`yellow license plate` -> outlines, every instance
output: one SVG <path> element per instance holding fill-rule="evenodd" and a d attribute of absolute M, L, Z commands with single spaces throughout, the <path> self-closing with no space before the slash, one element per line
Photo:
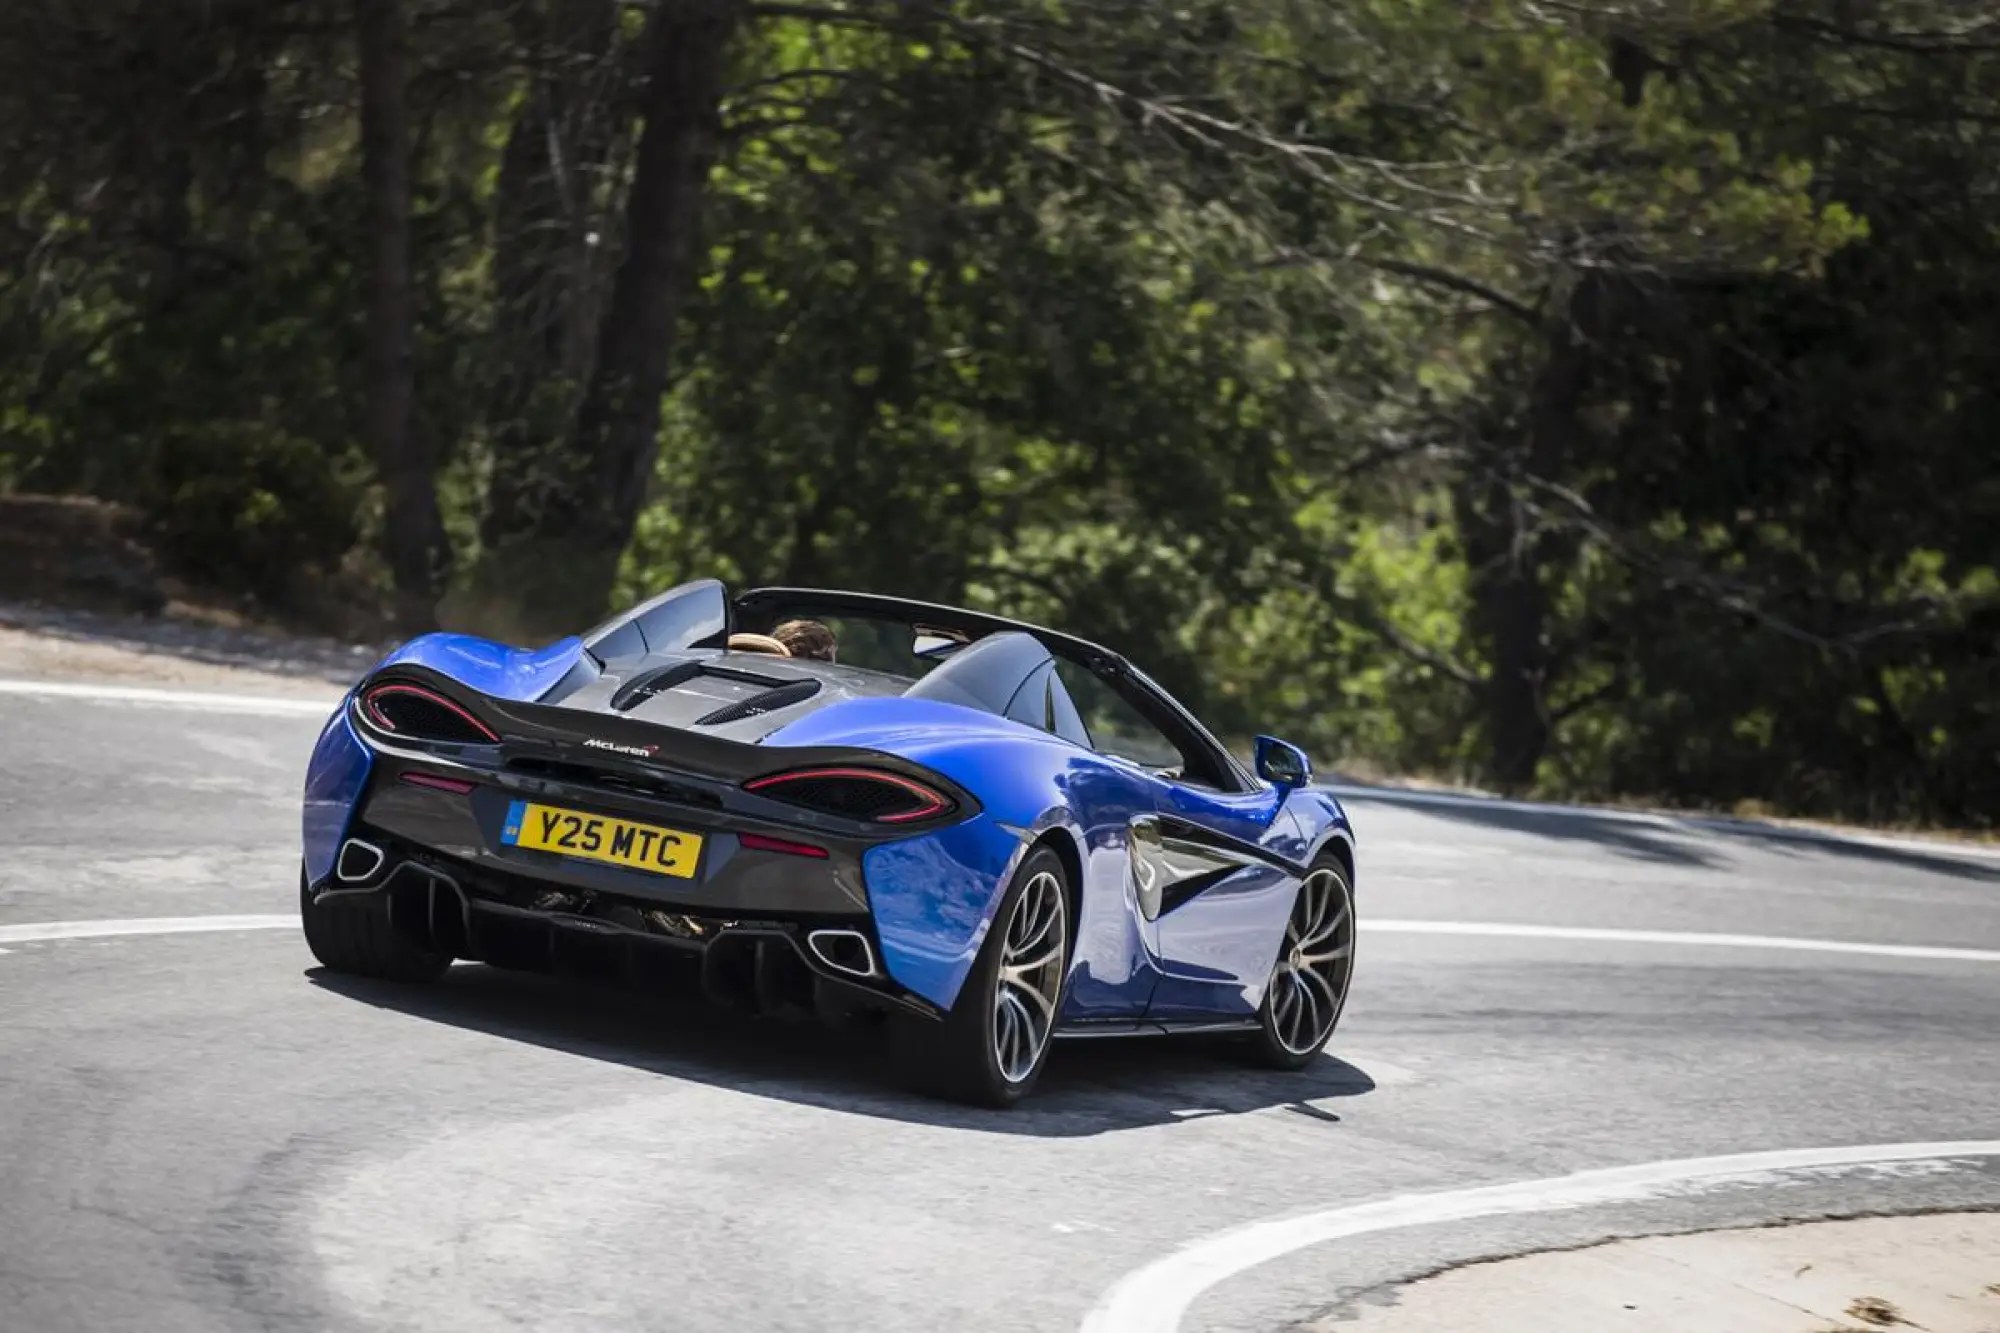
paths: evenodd
<path fill-rule="evenodd" d="M 703 839 L 698 835 L 631 821 L 521 801 L 511 802 L 501 839 L 504 844 L 605 863 L 673 877 L 690 878 L 694 875 Z"/>

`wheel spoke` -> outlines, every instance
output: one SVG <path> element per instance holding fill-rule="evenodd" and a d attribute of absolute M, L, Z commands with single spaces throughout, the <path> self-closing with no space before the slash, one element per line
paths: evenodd
<path fill-rule="evenodd" d="M 1293 915 L 1293 923 L 1302 939 L 1317 926 L 1320 914 L 1319 900 L 1322 878 L 1316 874 L 1308 876 L 1302 884 Z"/>
<path fill-rule="evenodd" d="M 1318 1021 L 1317 1006 L 1312 994 L 1303 981 L 1299 972 L 1293 971 L 1292 982 L 1299 998 L 1299 1003 L 1295 1012 L 1294 1024 L 1290 1036 L 1290 1045 L 1295 1049 L 1302 1049 L 1306 1038 L 1310 1036 Z"/>
<path fill-rule="evenodd" d="M 1022 1015 L 1017 1003 L 1013 1002 L 1010 995 L 1003 994 L 1001 1001 L 996 1007 L 996 1054 L 1003 1073 L 1010 1078 L 1019 1078 Z"/>
<path fill-rule="evenodd" d="M 1049 998 L 1032 986 L 1008 982 L 1003 988 L 1002 995 L 1011 999 L 1025 1016 L 1029 1016 L 1028 1002 L 1032 1002 L 1034 1016 L 1038 1016 L 1044 1024 L 1053 1018 L 1053 1008 Z"/>
<path fill-rule="evenodd" d="M 1051 914 L 1043 916 L 1029 931 L 1024 931 L 1019 939 L 1011 940 L 1007 952 L 1011 955 L 1020 955 L 1042 946 L 1053 932 L 1055 918 Z"/>
<path fill-rule="evenodd" d="M 1349 904 L 1346 894 L 1336 893 L 1336 882 L 1330 874 L 1315 875 L 1322 890 L 1314 916 L 1302 933 L 1301 948 L 1310 948 L 1332 936 L 1348 920 Z"/>
<path fill-rule="evenodd" d="M 1301 954 L 1301 963 L 1309 967 L 1351 956 L 1353 949 L 1351 941 L 1320 953 Z"/>
<path fill-rule="evenodd" d="M 1344 903 L 1330 920 L 1321 924 L 1301 941 L 1302 947 L 1310 948 L 1336 936 L 1347 921 L 1348 911 Z"/>
<path fill-rule="evenodd" d="M 1023 1003 L 1019 992 L 1011 990 L 1003 992 L 1003 1003 L 1012 1016 L 1013 1046 L 1013 1058 L 1007 1072 L 1011 1078 L 1022 1078 L 1032 1066 L 1041 1046 L 1040 1028 L 1035 1019 Z"/>
<path fill-rule="evenodd" d="M 1310 969 L 1300 969 L 1299 975 L 1306 986 L 1315 993 L 1315 1005 L 1317 1009 L 1320 999 L 1324 1000 L 1327 1014 L 1331 1016 L 1337 1009 L 1340 997 L 1329 980 L 1318 972 Z"/>
<path fill-rule="evenodd" d="M 1014 1018 L 1012 1009 L 1007 1002 L 1007 994 L 1003 990 L 996 1001 L 995 1012 L 996 1033 L 1003 1037 L 1009 1035 Z"/>
<path fill-rule="evenodd" d="M 1028 885 L 1014 919 L 1014 929 L 1009 933 L 1008 953 L 1019 954 L 1037 947 L 1055 930 L 1060 920 L 1062 906 L 1058 889 L 1053 879 L 1046 875 L 1038 875 Z"/>
<path fill-rule="evenodd" d="M 1288 1015 L 1293 1001 L 1293 994 L 1289 982 L 1289 971 L 1282 965 L 1274 974 L 1269 985 L 1273 1018 L 1281 1024 Z"/>
<path fill-rule="evenodd" d="M 1052 944 L 1046 951 L 1034 958 L 1018 962 L 1009 962 L 1001 968 L 1002 981 L 1023 985 L 1032 985 L 1027 979 L 1041 969 L 1046 968 L 1059 961 L 1062 950 L 1061 944 Z"/>

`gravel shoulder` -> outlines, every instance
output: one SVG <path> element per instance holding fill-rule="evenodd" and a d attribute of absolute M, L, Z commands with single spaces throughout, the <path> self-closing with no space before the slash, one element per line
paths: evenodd
<path fill-rule="evenodd" d="M 0 677 L 98 682 L 169 689 L 197 689 L 335 698 L 384 653 L 385 646 L 285 636 L 179 616 L 131 617 L 0 602 Z"/>

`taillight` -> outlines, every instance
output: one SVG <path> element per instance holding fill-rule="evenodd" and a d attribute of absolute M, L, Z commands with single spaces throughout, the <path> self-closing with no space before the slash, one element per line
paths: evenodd
<path fill-rule="evenodd" d="M 394 682 L 372 686 L 362 692 L 358 705 L 366 720 L 377 728 L 405 739 L 461 744 L 497 744 L 499 737 L 469 712 L 434 691 L 411 684 Z"/>
<path fill-rule="evenodd" d="M 400 775 L 400 780 L 406 784 L 457 794 L 467 794 L 474 790 L 476 784 L 472 781 L 421 772 L 405 772 Z"/>
<path fill-rule="evenodd" d="M 746 832 L 738 835 L 741 846 L 747 850 L 757 850 L 820 859 L 828 859 L 829 854 L 825 848 L 814 845 L 758 833 Z"/>
<path fill-rule="evenodd" d="M 956 805 L 948 797 L 918 781 L 885 771 L 860 768 L 821 768 L 796 770 L 757 779 L 745 784 L 748 790 L 806 808 L 868 822 L 898 824 L 927 819 L 950 812 Z"/>

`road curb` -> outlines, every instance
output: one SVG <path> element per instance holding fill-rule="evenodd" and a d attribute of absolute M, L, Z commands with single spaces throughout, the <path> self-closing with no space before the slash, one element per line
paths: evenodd
<path fill-rule="evenodd" d="M 1388 1303 L 1355 1302 L 1304 1327 L 1311 1333 L 1510 1333 L 1529 1327 L 1541 1333 L 1589 1333 L 1614 1328 L 1623 1333 L 1683 1333 L 1692 1328 L 1727 1329 L 1734 1333 L 1845 1333 L 1884 1328 L 1924 1329 L 1929 1333 L 1984 1333 L 2000 1324 L 2000 1212 L 1942 1212 L 1904 1216 L 1812 1221 L 1619 1240 L 1457 1266 L 1382 1293 Z"/>

